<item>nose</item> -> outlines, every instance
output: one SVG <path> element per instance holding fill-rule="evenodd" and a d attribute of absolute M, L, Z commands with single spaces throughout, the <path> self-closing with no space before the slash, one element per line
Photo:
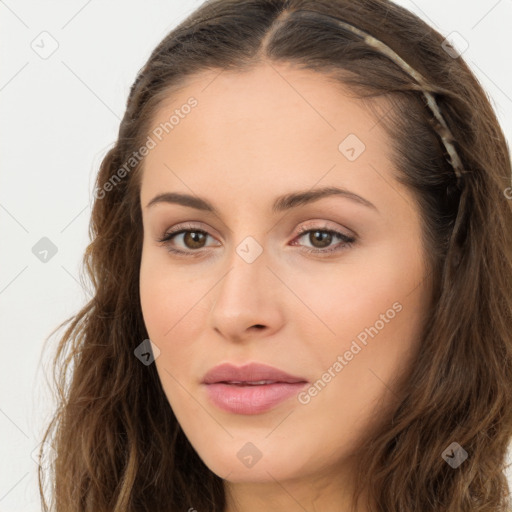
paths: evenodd
<path fill-rule="evenodd" d="M 242 341 L 249 338 L 268 336 L 280 329 L 283 323 L 282 299 L 283 285 L 268 266 L 268 261 L 264 250 L 253 262 L 241 256 L 234 250 L 230 260 L 229 268 L 212 291 L 213 304 L 210 310 L 210 327 L 227 340 L 234 341 Z"/>

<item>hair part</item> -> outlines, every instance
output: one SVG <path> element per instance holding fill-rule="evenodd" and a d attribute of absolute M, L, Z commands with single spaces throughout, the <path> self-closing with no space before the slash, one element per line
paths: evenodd
<path fill-rule="evenodd" d="M 391 140 L 390 157 L 396 169 L 396 180 L 410 188 L 421 212 L 423 244 L 434 291 L 418 353 L 402 381 L 403 396 L 386 423 L 374 428 L 358 451 L 354 504 L 366 490 L 368 510 L 381 512 L 442 511 L 504 512 L 510 508 L 508 484 L 504 473 L 507 448 L 512 436 L 512 382 L 512 205 L 502 193 L 510 185 L 511 165 L 508 147 L 489 100 L 462 58 L 453 59 L 442 48 L 443 36 L 407 10 L 386 0 L 211 0 L 183 21 L 156 47 L 131 88 L 117 141 L 102 160 L 96 183 L 100 189 L 145 141 L 156 112 L 175 90 L 185 87 L 191 78 L 207 71 L 248 71 L 261 64 L 285 63 L 330 77 L 370 109 Z M 139 276 L 143 232 L 139 197 L 143 161 L 101 199 L 95 199 L 90 226 L 91 241 L 82 260 L 95 295 L 74 317 L 61 339 L 53 362 L 59 407 L 43 438 L 52 440 L 58 455 L 50 469 L 55 512 L 187 510 L 192 504 L 199 511 L 223 511 L 225 504 L 223 481 L 203 463 L 183 433 L 164 394 L 155 366 L 143 366 L 132 352 L 148 336 L 140 309 Z M 455 176 L 417 82 L 390 59 L 335 23 L 339 17 L 386 43 L 425 78 L 452 133 L 465 171 L 461 190 L 455 186 Z M 454 441 L 463 447 L 469 456 L 457 469 L 450 467 L 440 455 Z M 43 472 L 40 468 L 39 481 L 43 510 L 49 510 L 43 492 Z"/>

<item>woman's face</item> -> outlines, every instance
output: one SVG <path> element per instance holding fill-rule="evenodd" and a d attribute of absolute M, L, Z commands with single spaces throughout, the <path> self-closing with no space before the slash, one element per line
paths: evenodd
<path fill-rule="evenodd" d="M 377 120 L 356 100 L 344 96 L 342 87 L 315 73 L 282 65 L 262 66 L 243 74 L 225 71 L 201 74 L 177 93 L 156 114 L 141 184 L 144 238 L 140 278 L 141 305 L 149 337 L 159 350 L 155 363 L 165 394 L 182 428 L 202 460 L 217 475 L 233 483 L 295 480 L 321 475 L 332 477 L 348 462 L 370 426 L 383 420 L 386 407 L 397 405 L 400 394 L 396 379 L 406 370 L 419 341 L 431 291 L 422 251 L 419 212 L 411 194 L 393 178 L 389 143 Z M 296 377 L 299 383 L 284 383 L 284 376 L 243 372 L 238 379 L 219 375 L 216 379 L 240 383 L 206 384 L 202 380 L 211 369 L 226 362 L 239 368 L 253 362 L 268 365 Z M 158 241 L 171 231 L 182 231 L 164 244 Z M 274 380 L 274 384 L 246 384 L 251 380 Z M 347 193 L 317 193 L 334 187 Z M 152 202 L 160 194 L 170 195 Z"/>

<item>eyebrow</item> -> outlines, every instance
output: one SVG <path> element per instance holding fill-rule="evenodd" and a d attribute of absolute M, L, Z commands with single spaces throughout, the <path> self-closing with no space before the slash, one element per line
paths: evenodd
<path fill-rule="evenodd" d="M 366 199 L 346 189 L 331 186 L 311 190 L 294 192 L 280 196 L 273 202 L 272 211 L 274 214 L 314 202 L 326 197 L 335 196 L 341 196 L 370 208 L 378 212 L 378 210 L 375 205 Z M 176 204 L 201 210 L 210 212 L 218 215 L 219 213 L 213 205 L 205 199 L 200 197 L 187 194 L 172 192 L 168 192 L 157 195 L 147 204 L 146 209 L 159 203 L 167 203 Z"/>

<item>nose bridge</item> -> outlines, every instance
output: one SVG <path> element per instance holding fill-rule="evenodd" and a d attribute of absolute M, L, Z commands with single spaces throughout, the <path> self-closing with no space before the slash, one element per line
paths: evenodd
<path fill-rule="evenodd" d="M 227 305 L 231 302 L 241 304 L 245 302 L 257 300 L 262 291 L 261 287 L 268 279 L 263 275 L 270 272 L 266 266 L 268 262 L 263 246 L 252 236 L 247 236 L 237 245 L 235 245 L 229 258 L 228 264 L 229 268 L 219 285 L 216 303 L 221 301 Z"/>
<path fill-rule="evenodd" d="M 227 263 L 228 269 L 216 288 L 215 298 L 211 310 L 211 321 L 215 329 L 227 337 L 237 337 L 242 336 L 246 329 L 254 325 L 272 326 L 276 324 L 279 307 L 275 302 L 274 290 L 270 281 L 275 278 L 267 267 L 268 262 L 267 253 L 259 242 L 252 236 L 246 236 L 239 244 L 235 245 Z"/>

